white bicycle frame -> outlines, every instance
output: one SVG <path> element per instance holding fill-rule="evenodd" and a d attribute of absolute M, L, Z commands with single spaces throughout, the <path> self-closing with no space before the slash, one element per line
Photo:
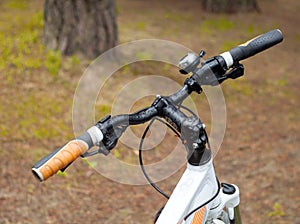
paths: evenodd
<path fill-rule="evenodd" d="M 157 224 L 225 224 L 230 223 L 230 220 L 235 220 L 234 224 L 241 224 L 238 207 L 240 201 L 239 194 L 239 188 L 235 185 L 231 184 L 235 189 L 235 191 L 229 194 L 224 193 L 223 188 L 219 189 L 217 178 L 216 177 L 213 164 L 213 159 L 211 155 L 210 160 L 202 165 L 196 166 L 187 163 L 187 167 L 164 208 L 161 213 L 156 223 Z M 102 141 L 103 135 L 99 129 L 94 126 L 87 131 L 95 144 Z M 206 205 L 197 210 L 184 221 L 185 216 L 202 204 Z M 220 191 L 217 196 L 209 203 L 205 204 L 208 201 L 217 194 L 218 190 Z"/>
<path fill-rule="evenodd" d="M 239 188 L 234 184 L 235 192 L 232 194 L 227 194 L 223 192 L 222 187 L 215 199 L 210 202 L 193 213 L 184 221 L 185 216 L 202 204 L 210 200 L 218 191 L 218 185 L 215 174 L 212 159 L 207 163 L 200 166 L 193 166 L 188 164 L 186 169 L 159 217 L 156 224 L 178 224 L 176 223 L 185 224 L 201 224 L 216 223 L 214 224 L 230 223 L 229 219 L 234 220 L 235 216 L 239 217 L 238 205 L 240 201 L 239 196 Z M 241 223 L 240 218 L 234 223 Z M 225 207 L 226 211 L 223 211 Z"/>
<path fill-rule="evenodd" d="M 241 224 L 241 222 L 238 207 L 240 201 L 239 194 L 239 188 L 235 185 L 231 184 L 235 189 L 235 191 L 229 194 L 224 192 L 222 188 L 220 190 L 218 184 L 214 169 L 212 155 L 211 158 L 208 162 L 198 166 L 194 166 L 188 163 L 186 169 L 161 213 L 156 223 L 157 224 L 225 224 L 230 223 L 230 220 L 235 220 L 234 224 Z M 103 135 L 99 129 L 94 126 L 87 131 L 95 144 L 102 141 Z M 185 220 L 184 221 L 185 216 L 202 204 L 206 205 L 198 209 Z M 210 202 L 205 204 L 205 203 L 215 196 L 218 191 L 218 195 Z"/>

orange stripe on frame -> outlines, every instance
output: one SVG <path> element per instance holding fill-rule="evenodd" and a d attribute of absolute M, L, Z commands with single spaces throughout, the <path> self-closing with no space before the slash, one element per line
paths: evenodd
<path fill-rule="evenodd" d="M 195 213 L 192 224 L 202 224 L 204 219 L 206 208 L 206 206 L 203 207 Z"/>

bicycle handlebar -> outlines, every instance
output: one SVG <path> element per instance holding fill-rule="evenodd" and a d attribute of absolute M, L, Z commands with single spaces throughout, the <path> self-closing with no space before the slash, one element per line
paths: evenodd
<path fill-rule="evenodd" d="M 40 181 L 44 181 L 56 173 L 60 170 L 62 171 L 68 167 L 74 160 L 83 155 L 92 147 L 98 145 L 105 147 L 104 153 L 113 148 L 121 135 L 129 125 L 137 125 L 148 121 L 157 116 L 163 117 L 169 122 L 176 126 L 175 129 L 180 129 L 181 124 L 187 117 L 178 109 L 173 105 L 178 105 L 194 91 L 200 93 L 202 92 L 201 85 L 216 85 L 228 78 L 236 78 L 240 76 L 226 73 L 229 68 L 239 64 L 239 61 L 245 59 L 271 47 L 279 43 L 284 39 L 280 30 L 274 30 L 257 37 L 239 46 L 203 62 L 201 68 L 196 68 L 191 77 L 187 79 L 182 88 L 172 95 L 165 97 L 157 97 L 151 106 L 132 114 L 119 115 L 112 117 L 108 116 L 101 120 L 94 126 L 89 129 L 83 134 L 77 138 L 72 140 L 62 147 L 56 150 L 40 160 L 32 168 L 32 172 Z M 212 78 L 211 76 L 220 76 L 216 79 Z"/>
<path fill-rule="evenodd" d="M 256 37 L 232 49 L 227 52 L 225 52 L 221 55 L 225 60 L 228 68 L 232 66 L 234 64 L 239 62 L 240 61 L 252 56 L 265 50 L 279 43 L 283 40 L 283 36 L 281 31 L 278 29 L 276 29 Z"/>

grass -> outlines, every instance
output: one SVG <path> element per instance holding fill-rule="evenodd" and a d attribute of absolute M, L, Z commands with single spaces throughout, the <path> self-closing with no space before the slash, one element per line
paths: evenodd
<path fill-rule="evenodd" d="M 254 93 L 250 86 L 248 82 L 243 79 L 239 79 L 241 80 L 229 80 L 227 84 L 226 82 L 226 87 L 230 88 L 230 91 L 234 92 L 234 95 L 249 96 Z M 226 91 L 225 89 L 225 93 L 227 93 Z M 232 96 L 230 95 L 230 97 L 234 97 Z"/>
<path fill-rule="evenodd" d="M 96 105 L 95 107 L 95 111 L 97 112 L 95 112 L 97 117 L 103 117 L 108 114 L 111 114 L 111 105 L 103 104 L 103 103 L 99 105 Z"/>
<path fill-rule="evenodd" d="M 274 81 L 274 85 L 279 87 L 283 87 L 288 85 L 288 80 L 285 78 L 281 78 L 279 79 Z"/>
<path fill-rule="evenodd" d="M 286 215 L 281 205 L 277 202 L 275 203 L 274 203 L 273 207 L 273 211 L 269 212 L 268 215 L 270 217 L 281 217 Z"/>
<path fill-rule="evenodd" d="M 42 43 L 43 29 L 43 15 L 41 8 L 35 9 L 36 5 L 30 1 L 19 0 L 5 1 L 2 5 L 8 10 L 2 12 L 0 16 L 0 21 L 8 21 L 10 22 L 0 24 L 0 63 L 1 81 L 3 85 L 1 91 L 1 105 L 0 109 L 3 120 L 0 125 L 0 136 L 2 140 L 16 140 L 27 139 L 42 141 L 58 138 L 60 136 L 73 138 L 70 124 L 71 114 L 64 115 L 72 103 L 72 96 L 73 92 L 66 91 L 50 92 L 55 89 L 63 89 L 63 82 L 56 78 L 60 75 L 59 71 L 63 69 L 66 75 L 63 79 L 68 80 L 68 90 L 75 90 L 75 85 L 72 89 L 69 84 L 74 85 L 67 79 L 70 79 L 69 71 L 74 71 L 80 75 L 81 71 L 80 66 L 81 62 L 77 56 L 65 57 L 56 51 L 50 51 L 45 48 Z"/>
<path fill-rule="evenodd" d="M 63 172 L 59 170 L 56 174 L 57 175 L 61 177 L 66 177 L 67 176 L 67 172 Z"/>
<path fill-rule="evenodd" d="M 220 52 L 224 52 L 229 50 L 233 48 L 234 47 L 239 46 L 237 45 L 241 44 L 240 40 L 232 40 L 228 41 L 224 41 L 221 46 Z"/>
<path fill-rule="evenodd" d="M 138 61 L 151 60 L 153 56 L 149 53 L 148 52 L 140 51 L 138 52 L 136 52 L 136 58 Z"/>
<path fill-rule="evenodd" d="M 137 29 L 142 31 L 145 30 L 146 26 L 146 22 L 142 21 L 139 21 L 135 24 L 136 28 Z"/>
<path fill-rule="evenodd" d="M 61 135 L 63 131 L 67 130 L 68 128 L 66 121 L 57 117 L 58 114 L 62 114 L 62 109 L 60 105 L 63 105 L 62 101 L 53 99 L 52 97 L 42 93 L 39 95 L 18 96 L 19 100 L 8 105 L 6 111 L 14 111 L 14 114 L 8 113 L 3 113 L 4 121 L 4 126 L 1 127 L 1 137 L 11 136 L 9 138 L 22 139 L 38 139 L 36 140 L 49 139 Z M 18 121 L 18 126 L 12 126 L 8 124 L 13 120 Z"/>
<path fill-rule="evenodd" d="M 179 22 L 187 22 L 192 18 L 188 15 L 175 13 L 169 12 L 167 13 L 165 13 L 164 17 L 166 18 L 164 19 L 170 20 L 170 21 L 178 23 Z"/>
<path fill-rule="evenodd" d="M 27 1 L 23 0 L 12 0 L 5 2 L 5 3 L 4 7 L 8 9 L 12 9 L 25 10 L 28 8 L 28 4 Z"/>
<path fill-rule="evenodd" d="M 14 73 L 21 74 L 24 70 L 37 69 L 41 67 L 43 63 L 43 56 L 44 48 L 41 42 L 41 35 L 42 35 L 40 30 L 42 25 L 42 15 L 39 11 L 38 13 L 33 14 L 28 18 L 22 22 L 20 21 L 13 21 L 14 25 L 14 29 L 11 29 L 10 26 L 2 28 L 8 32 L 0 34 L 0 46 L 1 52 L 0 67 L 1 71 L 13 69 Z"/>
<path fill-rule="evenodd" d="M 234 25 L 234 24 L 232 21 L 225 17 L 220 17 L 222 18 L 212 18 L 204 20 L 201 25 L 201 33 L 211 34 L 213 32 L 222 32 L 227 31 L 233 29 Z"/>
<path fill-rule="evenodd" d="M 82 162 L 90 168 L 94 168 L 99 164 L 95 161 L 88 161 L 88 159 L 84 158 L 82 158 Z"/>
<path fill-rule="evenodd" d="M 54 76 L 58 75 L 58 73 L 61 67 L 62 62 L 61 53 L 58 51 L 48 51 L 47 54 L 45 62 L 45 66 L 52 76 Z"/>

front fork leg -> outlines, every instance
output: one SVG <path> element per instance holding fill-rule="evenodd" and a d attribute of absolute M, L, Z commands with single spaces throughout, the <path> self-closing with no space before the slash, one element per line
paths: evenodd
<path fill-rule="evenodd" d="M 239 204 L 240 200 L 239 195 L 239 189 L 236 185 L 232 184 L 221 183 L 222 188 L 221 188 L 220 195 L 219 193 L 220 198 L 218 206 L 211 210 L 211 217 L 213 221 L 212 223 L 218 224 L 221 223 L 238 224 L 242 224 L 239 208 Z"/>
<path fill-rule="evenodd" d="M 239 207 L 239 205 L 237 205 L 237 206 L 233 208 L 234 215 L 233 217 L 235 218 L 231 219 L 230 220 L 230 224 L 242 224 L 240 212 Z"/>

